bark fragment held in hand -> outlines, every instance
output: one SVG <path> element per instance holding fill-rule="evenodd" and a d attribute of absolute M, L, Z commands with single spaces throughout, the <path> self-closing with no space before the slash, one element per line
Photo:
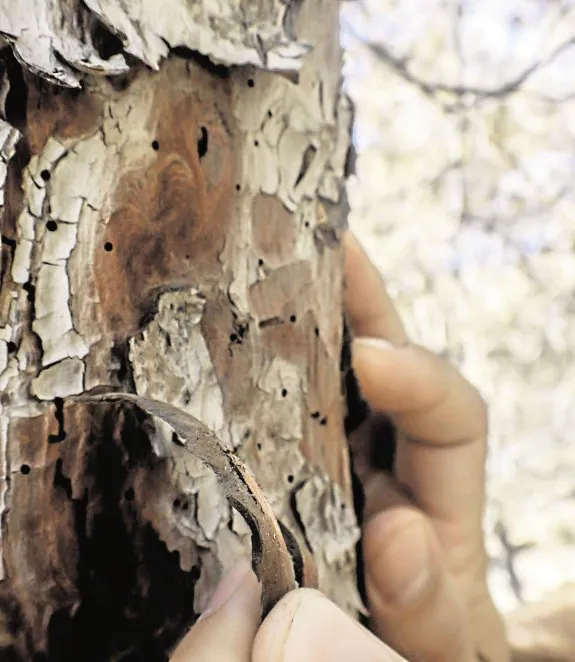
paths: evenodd
<path fill-rule="evenodd" d="M 294 538 L 288 532 L 290 552 L 281 529 L 265 496 L 247 468 L 234 453 L 224 447 L 213 432 L 206 427 L 201 421 L 171 405 L 141 396 L 125 393 L 108 393 L 80 396 L 81 401 L 131 403 L 150 415 L 160 419 L 171 427 L 182 444 L 176 443 L 172 445 L 173 456 L 182 471 L 186 471 L 186 461 L 191 454 L 205 463 L 215 472 L 229 502 L 243 517 L 251 530 L 252 544 L 252 563 L 254 571 L 262 584 L 262 613 L 266 615 L 285 593 L 297 587 L 294 564 L 301 566 L 298 573 L 307 583 L 314 581 L 313 561 L 310 554 L 303 556 Z"/>

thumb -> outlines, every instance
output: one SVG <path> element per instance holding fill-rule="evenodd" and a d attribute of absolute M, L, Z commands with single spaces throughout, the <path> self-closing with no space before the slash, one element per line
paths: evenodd
<path fill-rule="evenodd" d="M 406 662 L 403 658 L 394 652 L 367 630 L 348 616 L 319 592 L 311 589 L 298 589 L 288 594 L 275 606 L 263 623 L 256 636 L 254 644 L 252 662 L 317 662 L 322 659 L 332 662 L 350 662 L 348 660 L 388 662 Z"/>
<path fill-rule="evenodd" d="M 248 561 L 240 561 L 221 581 L 214 593 L 204 613 L 180 643 L 170 658 L 170 662 L 229 662 L 250 662 L 253 640 L 261 619 L 261 592 L 259 583 Z"/>
<path fill-rule="evenodd" d="M 383 511 L 371 518 L 364 527 L 363 545 L 367 587 L 372 627 L 386 641 L 408 657 L 426 662 L 441 660 L 448 662 L 470 662 L 477 659 L 472 648 L 465 606 L 459 598 L 453 577 L 448 570 L 433 528 L 423 514 L 409 507 L 398 506 Z"/>

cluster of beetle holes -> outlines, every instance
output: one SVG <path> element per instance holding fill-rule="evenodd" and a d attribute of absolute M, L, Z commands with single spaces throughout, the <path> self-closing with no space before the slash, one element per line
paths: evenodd
<path fill-rule="evenodd" d="M 207 129 L 201 126 L 202 137 L 201 141 L 203 145 L 198 144 L 198 149 L 200 157 L 204 156 L 207 150 Z M 185 511 L 188 507 L 187 501 L 181 502 L 179 498 L 176 498 L 173 503 L 174 508 L 180 508 Z M 312 419 L 320 419 L 319 423 L 323 426 L 327 425 L 327 417 L 320 418 L 320 412 L 316 411 L 311 414 Z M 57 230 L 57 223 L 53 220 L 49 220 L 46 225 L 47 230 L 53 232 Z M 50 180 L 51 176 L 49 170 L 41 170 L 41 178 L 46 182 Z M 134 497 L 134 491 L 130 487 L 125 494 L 126 500 L 131 501 Z M 24 463 L 20 470 L 23 475 L 30 474 L 30 467 Z M 105 251 L 110 252 L 114 249 L 112 242 L 105 242 L 104 247 Z M 158 140 L 153 140 L 151 146 L 154 151 L 158 151 L 160 146 Z M 248 87 L 253 88 L 255 85 L 255 81 L 251 77 L 247 82 Z M 293 313 L 289 318 L 291 323 L 295 323 L 298 317 Z M 282 399 L 287 397 L 288 393 L 287 389 L 283 388 L 281 392 Z M 289 483 L 293 482 L 294 476 L 290 474 L 286 477 Z M 257 263 L 260 267 L 264 265 L 264 261 L 260 258 Z M 255 138 L 253 146 L 259 147 L 259 141 Z M 235 185 L 237 191 L 241 191 L 241 186 L 239 183 Z M 315 327 L 315 335 L 319 337 L 319 328 Z M 268 110 L 268 118 L 273 117 L 273 112 Z M 306 220 L 304 224 L 306 228 L 311 224 Z M 261 450 L 262 446 L 259 442 L 256 447 Z M 232 334 L 231 339 L 236 334 Z"/>
<path fill-rule="evenodd" d="M 48 220 L 46 223 L 46 229 L 51 232 L 55 232 L 58 228 L 58 223 L 54 220 Z M 43 181 L 48 182 L 51 178 L 51 173 L 45 169 L 41 171 L 40 175 Z M 113 249 L 113 244 L 110 242 L 105 242 L 104 247 L 105 252 L 111 252 Z"/>
<path fill-rule="evenodd" d="M 198 153 L 201 159 L 207 153 L 208 135 L 207 129 L 203 125 L 200 129 L 202 134 L 201 138 L 198 142 Z M 53 220 L 49 220 L 46 224 L 47 230 L 53 232 L 57 230 L 57 222 Z M 41 178 L 46 182 L 50 180 L 51 176 L 50 172 L 44 168 L 40 174 Z M 104 249 L 107 253 L 113 251 L 113 246 L 112 242 L 105 242 Z M 154 139 L 151 144 L 152 149 L 155 151 L 159 151 L 160 146 L 158 140 Z M 252 88 L 255 86 L 255 82 L 251 77 L 247 82 L 248 87 Z M 270 108 L 267 112 L 269 118 L 273 118 L 273 113 Z M 238 183 L 235 186 L 236 191 L 240 191 L 242 186 Z M 259 141 L 255 138 L 254 143 L 255 148 L 259 146 Z M 305 221 L 304 226 L 308 229 L 310 225 L 309 221 Z M 259 262 L 263 265 L 263 260 Z"/>

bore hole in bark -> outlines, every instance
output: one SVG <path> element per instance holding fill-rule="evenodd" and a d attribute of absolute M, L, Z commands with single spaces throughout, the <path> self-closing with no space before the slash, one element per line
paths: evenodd
<path fill-rule="evenodd" d="M 304 227 L 307 228 L 311 227 L 310 226 L 310 225 L 309 221 L 305 221 L 304 223 Z"/>
<path fill-rule="evenodd" d="M 112 242 L 106 242 L 104 245 L 104 250 L 108 252 L 110 252 L 113 250 L 113 246 Z"/>
<path fill-rule="evenodd" d="M 262 450 L 262 444 L 258 442 L 256 445 L 257 446 L 257 450 L 260 451 Z"/>
<path fill-rule="evenodd" d="M 323 417 L 319 422 L 321 426 L 326 426 L 328 421 L 327 422 L 327 417 Z"/>
<path fill-rule="evenodd" d="M 26 475 L 28 475 L 29 474 L 31 470 L 30 466 L 26 464 L 22 464 L 20 468 L 20 470 L 21 474 Z"/>
<path fill-rule="evenodd" d="M 314 330 L 315 335 L 316 335 L 318 338 L 320 334 L 320 330 L 319 327 L 316 327 Z"/>
<path fill-rule="evenodd" d="M 17 348 L 16 344 L 12 341 L 9 341 L 7 344 L 7 350 L 8 354 L 10 354 L 15 353 Z"/>
<path fill-rule="evenodd" d="M 273 114 L 272 110 L 268 110 L 267 114 L 269 118 L 272 118 L 273 116 Z"/>
<path fill-rule="evenodd" d="M 158 151 L 159 149 L 159 143 L 157 140 L 153 140 L 151 144 L 152 148 L 154 151 Z"/>
<path fill-rule="evenodd" d="M 288 483 L 293 483 L 294 481 L 294 476 L 291 474 L 287 476 L 287 479 Z"/>
<path fill-rule="evenodd" d="M 40 174 L 41 178 L 45 181 L 49 181 L 51 178 L 51 174 L 47 169 L 43 169 Z"/>
<path fill-rule="evenodd" d="M 288 393 L 287 389 L 283 388 L 285 389 L 282 389 L 281 394 L 284 399 L 288 394 Z"/>
<path fill-rule="evenodd" d="M 204 157 L 207 153 L 208 149 L 208 131 L 206 127 L 202 126 L 200 129 L 201 136 L 197 142 L 197 148 L 198 154 L 200 159 Z"/>
<path fill-rule="evenodd" d="M 58 227 L 56 221 L 52 220 L 50 220 L 46 223 L 46 227 L 48 231 L 52 232 L 56 231 Z"/>
<path fill-rule="evenodd" d="M 240 184 L 236 184 L 235 187 L 236 191 L 240 191 L 241 190 L 241 186 Z"/>
<path fill-rule="evenodd" d="M 183 502 L 181 508 L 183 511 L 187 511 L 189 506 L 188 502 Z"/>
<path fill-rule="evenodd" d="M 297 320 L 297 316 L 295 314 L 291 314 L 289 319 L 291 323 L 295 323 Z"/>
<path fill-rule="evenodd" d="M 181 502 L 179 498 L 175 498 L 173 502 L 173 506 L 174 508 L 178 508 L 181 506 Z"/>
<path fill-rule="evenodd" d="M 258 264 L 260 267 L 264 265 L 264 260 L 261 258 L 258 259 Z"/>
<path fill-rule="evenodd" d="M 238 342 L 238 337 L 235 333 L 231 333 L 229 337 L 230 342 L 234 343 Z"/>
<path fill-rule="evenodd" d="M 133 501 L 135 497 L 134 489 L 130 487 L 131 488 L 126 489 L 124 496 L 127 502 L 128 501 Z"/>
<path fill-rule="evenodd" d="M 309 145 L 305 151 L 302 159 L 302 163 L 297 177 L 295 183 L 295 187 L 299 184 L 308 172 L 310 167 L 317 152 L 317 150 L 313 145 Z"/>
<path fill-rule="evenodd" d="M 254 79 L 250 78 L 247 81 L 247 83 L 248 87 L 253 88 L 255 86 L 255 82 Z"/>
<path fill-rule="evenodd" d="M 257 147 L 259 146 L 259 142 L 256 138 L 256 140 L 254 140 L 254 146 Z"/>
<path fill-rule="evenodd" d="M 320 417 L 320 413 L 319 411 L 315 411 L 311 413 L 311 418 L 314 419 L 318 419 Z"/>

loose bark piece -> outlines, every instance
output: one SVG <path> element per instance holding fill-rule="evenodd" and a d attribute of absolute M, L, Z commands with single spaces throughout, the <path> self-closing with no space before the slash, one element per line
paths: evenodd
<path fill-rule="evenodd" d="M 207 465 L 215 472 L 228 500 L 240 513 L 250 528 L 252 536 L 252 558 L 253 568 L 262 585 L 262 601 L 263 615 L 267 614 L 283 595 L 297 586 L 293 564 L 281 529 L 265 496 L 244 463 L 220 442 L 216 435 L 199 420 L 171 405 L 133 394 L 116 392 L 94 395 L 82 395 L 77 400 L 93 402 L 113 402 L 132 403 L 150 415 L 158 418 L 169 425 L 177 435 L 171 450 L 179 469 L 185 473 L 190 452 Z M 295 563 L 301 566 L 301 576 L 311 582 L 314 575 L 313 564 L 309 555 L 304 559 L 295 539 L 291 535 L 290 540 L 291 553 L 295 555 Z"/>
<path fill-rule="evenodd" d="M 251 64 L 271 70 L 298 71 L 311 45 L 295 38 L 294 27 L 303 0 L 267 0 L 258 3 L 252 0 L 196 2 L 191 3 L 184 0 L 151 1 L 135 3 L 121 0 L 0 0 L 0 31 L 13 48 L 16 57 L 35 73 L 58 85 L 75 88 L 80 87 L 81 74 L 102 75 L 124 74 L 128 69 L 125 52 L 155 70 L 173 47 L 187 47 L 209 57 L 215 62 L 230 65 Z"/>

